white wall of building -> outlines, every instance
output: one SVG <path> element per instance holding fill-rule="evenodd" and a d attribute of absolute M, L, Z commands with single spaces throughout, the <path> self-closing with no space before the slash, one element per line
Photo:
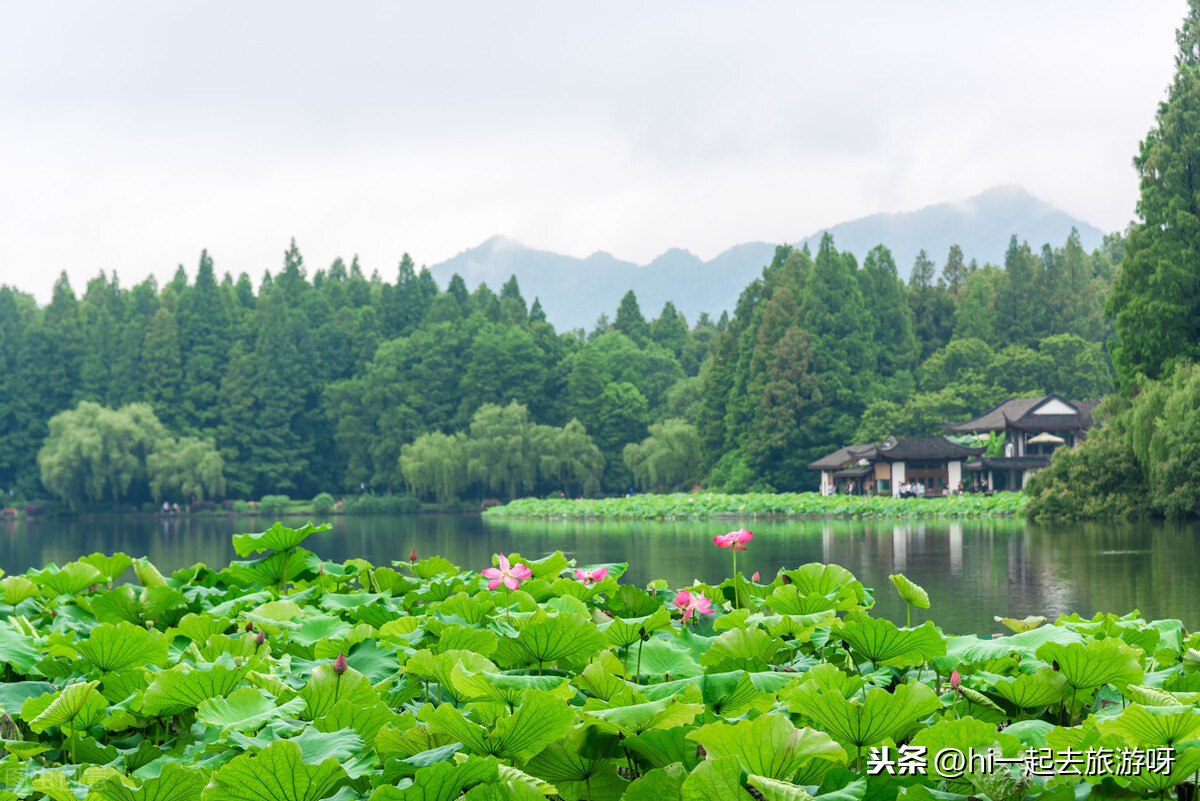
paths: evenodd
<path fill-rule="evenodd" d="M 891 473 L 891 483 L 892 497 L 900 497 L 900 486 L 906 481 L 906 469 L 905 462 L 902 461 L 892 462 Z"/>
<path fill-rule="evenodd" d="M 959 485 L 963 480 L 962 475 L 962 463 L 959 461 L 948 461 L 948 472 L 947 491 L 956 491 Z"/>

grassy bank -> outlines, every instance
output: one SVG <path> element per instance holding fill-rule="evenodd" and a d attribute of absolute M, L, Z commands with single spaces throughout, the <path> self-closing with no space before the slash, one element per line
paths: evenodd
<path fill-rule="evenodd" d="M 774 517 L 825 516 L 853 518 L 948 518 L 998 516 L 1021 516 L 1026 499 L 1021 493 L 1002 493 L 990 496 L 974 495 L 924 499 L 896 499 L 888 497 L 823 496 L 813 493 L 781 494 L 754 493 L 742 494 L 700 493 L 677 493 L 665 495 L 650 494 L 600 499 L 520 499 L 503 506 L 489 508 L 484 514 L 489 517 L 661 519 L 692 519 L 729 516 L 743 518 Z"/>

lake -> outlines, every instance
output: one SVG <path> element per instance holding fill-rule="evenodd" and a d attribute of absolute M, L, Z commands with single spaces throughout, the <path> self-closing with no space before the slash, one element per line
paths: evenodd
<path fill-rule="evenodd" d="M 808 520 L 745 521 L 755 538 L 737 560 L 743 573 L 773 576 L 778 569 L 816 561 L 843 565 L 876 592 L 876 614 L 903 624 L 905 611 L 887 575 L 902 572 L 929 592 L 933 609 L 913 611 L 913 623 L 932 618 L 949 634 L 990 634 L 1004 630 L 992 617 L 1077 613 L 1088 618 L 1097 611 L 1124 613 L 1137 609 L 1148 618 L 1177 617 L 1190 629 L 1200 628 L 1200 526 L 1157 523 L 1040 526 L 1011 519 L 947 522 Z M 365 558 L 378 565 L 406 559 L 413 548 L 422 556 L 442 555 L 466 570 L 489 567 L 493 552 L 517 552 L 534 559 L 559 549 L 580 563 L 630 562 L 624 582 L 644 585 L 653 578 L 664 578 L 676 589 L 698 579 L 716 584 L 729 574 L 730 552 L 714 547 L 711 537 L 742 526 L 742 521 L 625 522 L 487 521 L 475 515 L 431 515 L 427 516 L 333 518 L 333 531 L 311 536 L 305 546 L 327 559 Z M 262 530 L 274 522 L 266 519 L 143 515 L 0 522 L 0 567 L 9 575 L 54 562 L 59 565 L 95 551 L 147 555 L 164 573 L 199 562 L 218 567 L 237 557 L 229 540 L 233 533 Z M 299 527 L 304 520 L 291 518 L 288 524 Z"/>

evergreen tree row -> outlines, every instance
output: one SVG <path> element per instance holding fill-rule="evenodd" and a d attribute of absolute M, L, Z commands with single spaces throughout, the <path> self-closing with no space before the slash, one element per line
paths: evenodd
<path fill-rule="evenodd" d="M 1014 238 L 1004 266 L 978 266 L 953 247 L 939 277 L 923 252 L 906 286 L 885 247 L 873 249 L 861 267 L 826 238 L 815 255 L 785 247 L 743 293 L 732 318 L 685 320 L 670 303 L 648 320 L 629 291 L 612 319 L 602 316 L 592 331 L 555 332 L 537 300 L 528 306 L 513 278 L 496 293 L 483 284 L 471 293 L 458 275 L 443 290 L 405 255 L 393 283 L 340 260 L 310 275 L 293 241 L 277 274 L 266 273 L 256 292 L 248 275 L 218 277 L 212 259 L 204 252 L 193 283 L 182 268 L 161 289 L 152 278 L 128 289 L 101 273 L 78 297 L 63 275 L 45 308 L 14 288 L 0 287 L 0 485 L 22 499 L 47 496 L 37 459 L 54 415 L 88 402 L 113 410 L 144 402 L 172 436 L 211 444 L 221 458 L 225 496 L 250 499 L 280 492 L 306 498 L 324 490 L 395 492 L 414 487 L 437 496 L 436 482 L 406 479 L 402 455 L 425 435 L 466 436 L 480 408 L 520 405 L 532 424 L 585 435 L 599 456 L 578 445 L 602 475 L 566 479 L 570 491 L 690 485 L 800 489 L 812 483 L 803 466 L 816 455 L 891 424 L 909 433 L 928 428 L 930 395 L 943 399 L 959 383 L 972 404 L 1002 393 L 1058 389 L 1082 396 L 1105 390 L 1112 380 L 1099 343 L 1108 335 L 1103 309 L 1123 241 L 1113 236 L 1101 251 L 1087 255 L 1073 235 L 1063 247 L 1035 253 Z M 530 491 L 563 482 L 567 468 L 547 463 L 539 480 L 505 490 Z M 985 378 L 960 378 L 954 366 L 966 358 Z M 1084 367 L 1061 355 L 1066 352 L 1085 354 Z M 915 398 L 925 413 L 904 410 Z"/>

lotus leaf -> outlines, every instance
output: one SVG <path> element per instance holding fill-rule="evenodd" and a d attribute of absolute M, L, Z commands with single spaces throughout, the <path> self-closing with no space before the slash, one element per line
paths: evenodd
<path fill-rule="evenodd" d="M 36 661 L 37 657 L 32 638 L 20 633 L 7 621 L 0 621 L 0 662 L 6 662 L 21 674 L 28 673 Z"/>
<path fill-rule="evenodd" d="M 166 665 L 168 656 L 167 652 L 168 642 L 162 633 L 125 622 L 115 624 L 102 624 L 93 628 L 88 638 L 78 643 L 75 647 L 79 654 L 102 671 L 118 671 L 136 665 Z"/>
<path fill-rule="evenodd" d="M 1029 709 L 1043 707 L 1061 702 L 1063 698 L 1063 691 L 1067 681 L 1065 676 L 1048 668 L 1040 668 L 1032 674 L 1023 674 L 1011 679 L 999 678 L 992 684 L 991 691 L 1016 706 Z"/>
<path fill-rule="evenodd" d="M 1015 756 L 1024 746 L 1019 739 L 1010 734 L 999 732 L 994 725 L 969 717 L 956 720 L 942 720 L 930 727 L 917 732 L 911 740 L 911 746 L 924 746 L 931 757 L 944 749 L 956 749 L 964 752 L 971 748 L 981 754 L 993 749 L 998 750 L 1005 757 Z M 930 763 L 931 773 L 942 778 L 956 778 L 943 776 L 939 771 L 931 758 Z"/>
<path fill-rule="evenodd" d="M 41 571 L 31 574 L 30 578 L 40 587 L 48 591 L 50 595 L 55 596 L 80 594 L 90 586 L 102 580 L 102 574 L 92 565 L 77 561 L 68 564 L 61 568 L 51 564 Z"/>
<path fill-rule="evenodd" d="M 1102 734 L 1115 733 L 1132 745 L 1155 748 L 1172 745 L 1191 739 L 1200 729 L 1200 711 L 1192 706 L 1161 706 L 1147 707 L 1132 703 L 1113 719 L 1095 723 Z"/>
<path fill-rule="evenodd" d="M 846 750 L 825 733 L 806 728 L 798 729 L 786 718 L 778 715 L 764 715 L 752 720 L 744 720 L 733 724 L 722 722 L 704 725 L 689 734 L 688 739 L 695 740 L 703 746 L 710 757 L 734 756 L 748 772 L 776 779 L 784 779 L 793 775 L 806 763 L 813 759 L 821 759 L 844 765 L 847 758 Z"/>
<path fill-rule="evenodd" d="M 941 702 L 930 688 L 922 684 L 909 683 L 897 686 L 891 693 L 881 687 L 864 691 L 865 699 L 848 700 L 837 691 L 820 691 L 814 684 L 802 684 L 789 698 L 789 711 L 801 714 L 815 722 L 846 748 L 850 760 L 857 760 L 867 747 L 881 744 L 886 739 L 897 742 L 909 736 L 917 726 L 919 720 L 941 708 Z"/>
<path fill-rule="evenodd" d="M 215 664 L 202 669 L 191 668 L 183 665 L 156 674 L 146 689 L 142 702 L 142 708 L 147 715 L 158 717 L 174 715 L 199 707 L 201 703 L 211 698 L 227 696 L 238 687 L 242 677 L 240 671 L 219 664 Z"/>
<path fill-rule="evenodd" d="M 271 698 L 254 688 L 243 688 L 232 691 L 227 697 L 214 697 L 201 702 L 196 713 L 197 720 L 210 725 L 241 732 L 254 731 L 268 721 L 278 718 L 297 715 L 305 708 L 303 700 L 296 698 L 277 706 Z"/>
<path fill-rule="evenodd" d="M 526 764 L 526 770 L 531 774 L 553 784 L 559 794 L 565 798 L 582 799 L 590 797 L 594 799 L 620 799 L 627 786 L 626 782 L 617 774 L 615 762 L 609 758 L 590 758 L 584 755 L 579 733 L 575 733 L 569 738 L 564 738 L 550 744 Z"/>
<path fill-rule="evenodd" d="M 681 796 L 684 801 L 751 801 L 755 798 L 745 788 L 742 781 L 743 770 L 738 758 L 731 756 L 725 756 L 712 759 L 705 759 L 688 775 L 683 784 Z"/>
<path fill-rule="evenodd" d="M 902 574 L 896 574 L 888 576 L 895 586 L 902 600 L 909 606 L 925 609 L 930 609 L 930 600 L 927 592 Z"/>
<path fill-rule="evenodd" d="M 524 624 L 515 642 L 517 648 L 527 656 L 529 660 L 539 664 L 556 663 L 562 660 L 581 662 L 607 646 L 604 636 L 590 622 L 573 615 L 558 614 L 551 616 L 540 610 Z"/>
<path fill-rule="evenodd" d="M 37 703 L 40 699 L 30 699 L 22 706 L 21 717 L 27 721 L 30 730 L 40 733 L 53 726 L 59 726 L 75 731 L 84 730 L 95 724 L 102 718 L 108 703 L 98 689 L 98 680 L 84 683 L 73 683 L 46 699 L 48 703 Z M 31 714 L 37 709 L 37 715 Z"/>
<path fill-rule="evenodd" d="M 601 721 L 601 725 L 606 726 L 625 735 L 637 734 L 655 728 L 670 728 L 689 725 L 705 708 L 699 704 L 680 703 L 674 696 L 657 701 L 633 704 L 598 710 L 594 709 L 584 714 L 587 719 Z"/>
<path fill-rule="evenodd" d="M 652 769 L 630 784 L 624 795 L 625 801 L 681 801 L 683 783 L 687 775 L 687 771 L 682 764 L 673 764 L 666 767 Z"/>
<path fill-rule="evenodd" d="M 1109 639 L 1064 645 L 1054 642 L 1049 642 L 1037 649 L 1037 657 L 1047 663 L 1056 662 L 1069 685 L 1078 689 L 1091 689 L 1110 683 L 1119 687 L 1141 681 L 1143 674 L 1137 651 L 1118 639 Z"/>
<path fill-rule="evenodd" d="M 301 745 L 288 741 L 279 741 L 254 754 L 244 754 L 233 759 L 214 773 L 202 796 L 203 801 L 314 801 L 324 798 L 349 778 L 335 758 L 330 758 L 317 765 L 309 765 L 303 761 Z"/>
<path fill-rule="evenodd" d="M 240 556 L 244 557 L 269 550 L 280 552 L 289 550 L 299 545 L 311 534 L 331 530 L 329 523 L 316 526 L 309 522 L 299 529 L 292 529 L 277 521 L 271 528 L 259 533 L 250 533 L 234 535 L 232 541 L 235 552 Z"/>
<path fill-rule="evenodd" d="M 900 629 L 889 621 L 859 614 L 841 621 L 834 634 L 849 643 L 852 650 L 878 666 L 908 667 L 920 664 L 946 654 L 946 641 L 930 620 L 919 627 L 908 629 Z"/>
<path fill-rule="evenodd" d="M 201 770 L 192 769 L 173 763 L 167 763 L 158 777 L 148 779 L 138 787 L 131 787 L 116 778 L 109 778 L 92 788 L 105 801 L 192 801 L 200 796 L 201 792 L 208 782 L 208 774 Z"/>

